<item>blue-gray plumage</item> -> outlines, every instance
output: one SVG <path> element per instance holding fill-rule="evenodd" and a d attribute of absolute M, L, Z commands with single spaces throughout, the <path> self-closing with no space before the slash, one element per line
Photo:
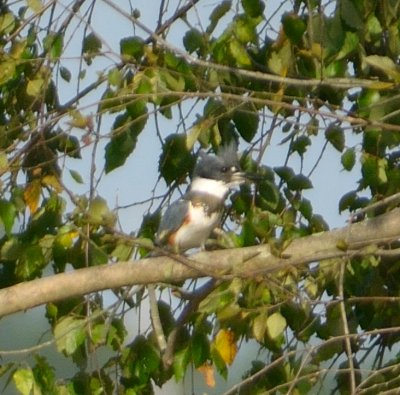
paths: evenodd
<path fill-rule="evenodd" d="M 167 209 L 161 220 L 156 239 L 157 245 L 166 245 L 176 251 L 184 251 L 192 248 L 203 247 L 213 230 L 219 225 L 224 207 L 224 202 L 231 188 L 246 181 L 246 174 L 241 172 L 235 143 L 221 148 L 217 155 L 210 155 L 202 154 L 194 169 L 192 181 L 187 191 L 181 198 L 170 205 Z"/>
<path fill-rule="evenodd" d="M 157 238 L 159 243 L 163 244 L 168 243 L 167 239 L 172 233 L 176 232 L 183 223 L 187 214 L 189 207 L 189 201 L 183 198 L 172 203 L 168 208 L 164 214 L 162 218 L 159 226 Z"/>

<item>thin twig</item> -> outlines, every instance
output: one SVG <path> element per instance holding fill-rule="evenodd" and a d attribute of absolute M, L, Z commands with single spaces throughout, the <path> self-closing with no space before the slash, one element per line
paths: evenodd
<path fill-rule="evenodd" d="M 183 57 L 189 62 L 196 65 L 208 68 L 212 68 L 218 71 L 232 72 L 242 76 L 268 82 L 275 82 L 281 84 L 304 87 L 328 86 L 340 89 L 348 89 L 357 87 L 366 88 L 376 85 L 377 81 L 373 80 L 350 78 L 336 78 L 314 79 L 299 79 L 287 77 L 283 77 L 263 72 L 246 70 L 223 65 L 201 60 L 190 55 L 183 50 L 173 45 L 165 40 L 149 28 L 138 19 L 128 13 L 116 4 L 110 0 L 102 0 L 108 5 L 122 15 L 134 23 L 161 46 L 173 51 Z M 387 88 L 392 88 L 394 84 L 388 83 Z"/>
<path fill-rule="evenodd" d="M 353 222 L 355 218 L 357 218 L 361 215 L 369 212 L 378 208 L 381 208 L 390 204 L 395 204 L 400 202 L 400 192 L 384 198 L 378 201 L 358 210 L 351 215 L 349 222 Z"/>
<path fill-rule="evenodd" d="M 347 357 L 349 369 L 350 381 L 350 393 L 353 394 L 355 393 L 356 385 L 356 381 L 354 367 L 353 355 L 351 343 L 349 327 L 347 317 L 346 311 L 346 307 L 344 301 L 344 275 L 346 267 L 346 262 L 343 260 L 340 264 L 340 271 L 339 278 L 338 291 L 339 297 L 343 300 L 339 304 L 340 312 L 343 328 L 343 332 L 346 336 L 344 340 Z"/>
<path fill-rule="evenodd" d="M 154 330 L 159 348 L 162 353 L 167 349 L 167 343 L 163 329 L 159 313 L 155 287 L 152 283 L 147 286 L 148 290 L 150 308 L 150 312 L 153 330 Z"/>
<path fill-rule="evenodd" d="M 201 287 L 197 289 L 194 293 L 195 297 L 194 297 L 187 303 L 176 322 L 175 327 L 168 337 L 167 344 L 163 358 L 163 363 L 166 368 L 170 367 L 173 361 L 173 357 L 175 349 L 175 345 L 180 331 L 184 324 L 186 323 L 192 312 L 196 310 L 201 301 L 213 291 L 219 284 L 218 280 L 211 279 Z"/>

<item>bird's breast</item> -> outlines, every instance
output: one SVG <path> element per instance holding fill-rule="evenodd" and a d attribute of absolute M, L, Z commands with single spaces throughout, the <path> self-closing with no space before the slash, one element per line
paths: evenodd
<path fill-rule="evenodd" d="M 221 216 L 221 211 L 210 211 L 208 206 L 203 204 L 190 202 L 187 215 L 182 225 L 173 236 L 172 244 L 177 245 L 180 250 L 184 250 L 201 247 L 203 246 L 213 230 L 219 223 Z"/>

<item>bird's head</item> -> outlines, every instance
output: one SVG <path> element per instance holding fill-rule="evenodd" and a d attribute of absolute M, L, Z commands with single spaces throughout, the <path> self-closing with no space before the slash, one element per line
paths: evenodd
<path fill-rule="evenodd" d="M 231 143 L 221 147 L 216 155 L 211 155 L 201 152 L 199 160 L 195 167 L 193 174 L 193 178 L 198 177 L 223 182 L 228 189 L 239 185 L 249 180 L 251 181 L 255 181 L 255 175 L 241 171 L 236 143 Z"/>

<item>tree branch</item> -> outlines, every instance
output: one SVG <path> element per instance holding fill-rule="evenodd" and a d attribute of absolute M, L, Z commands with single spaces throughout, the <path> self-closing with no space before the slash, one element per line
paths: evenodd
<path fill-rule="evenodd" d="M 93 292 L 130 285 L 149 284 L 160 282 L 169 283 L 194 278 L 205 277 L 204 272 L 220 273 L 222 277 L 249 277 L 282 269 L 286 267 L 320 261 L 324 259 L 339 257 L 353 257 L 357 255 L 380 255 L 381 250 L 362 249 L 367 246 L 387 244 L 400 238 L 400 207 L 375 218 L 352 224 L 342 228 L 296 239 L 282 252 L 285 259 L 272 254 L 268 245 L 262 245 L 251 247 L 203 252 L 193 255 L 190 259 L 199 269 L 179 263 L 172 257 L 155 257 L 140 260 L 86 268 L 42 278 L 19 284 L 0 290 L 0 317 L 43 304 Z"/>

